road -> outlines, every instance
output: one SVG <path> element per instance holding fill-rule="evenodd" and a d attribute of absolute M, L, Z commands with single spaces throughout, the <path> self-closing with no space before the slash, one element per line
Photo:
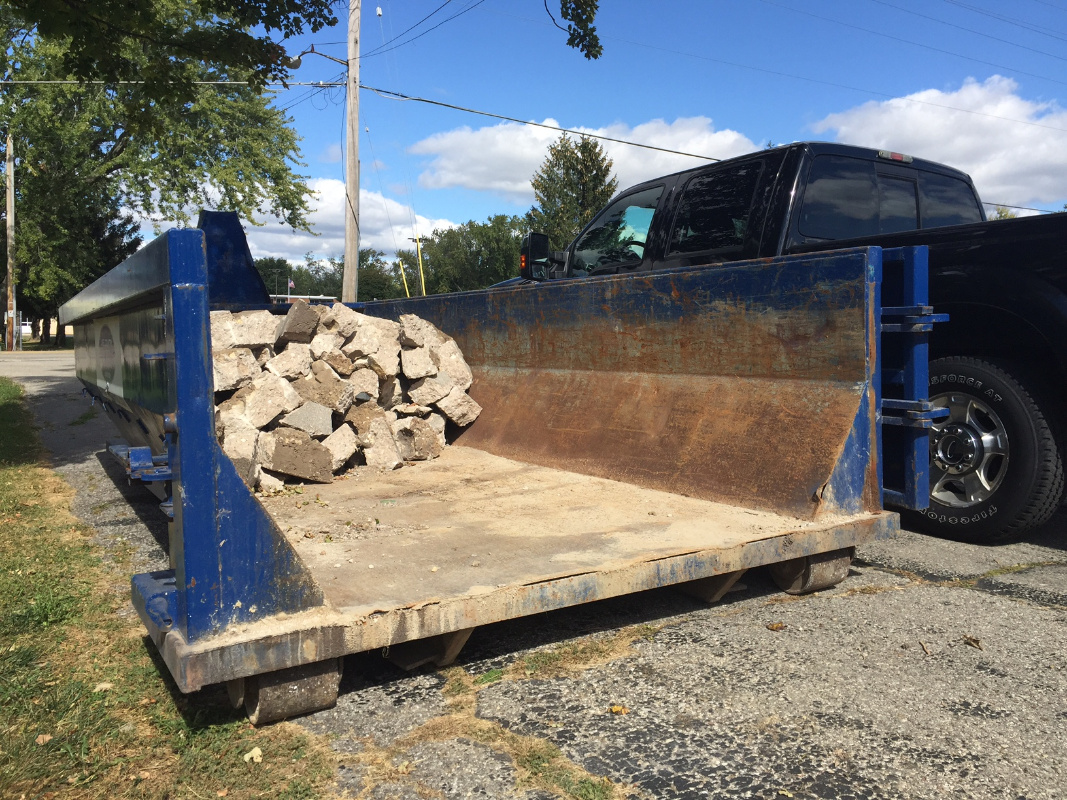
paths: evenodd
<path fill-rule="evenodd" d="M 1063 798 L 1067 782 L 1067 514 L 1061 514 L 1019 543 L 993 547 L 963 545 L 905 531 L 895 540 L 863 547 L 849 577 L 835 589 L 800 598 L 782 596 L 760 570 L 746 574 L 743 587 L 711 607 L 666 589 L 486 627 L 475 632 L 453 670 L 403 673 L 376 653 L 348 658 L 338 707 L 298 721 L 312 731 L 329 734 L 342 760 L 336 791 L 377 800 L 428 798 L 495 798 L 602 797 L 596 781 L 609 778 L 618 796 L 645 798 Z M 102 442 L 114 434 L 100 415 L 88 420 L 69 354 L 0 354 L 0 374 L 23 382 L 58 471 L 77 489 L 74 511 L 97 529 L 104 550 L 119 541 L 133 545 L 137 570 L 165 567 L 165 526 L 150 494 L 126 481 L 100 454 Z M 571 787 L 571 796 L 545 786 Z"/>

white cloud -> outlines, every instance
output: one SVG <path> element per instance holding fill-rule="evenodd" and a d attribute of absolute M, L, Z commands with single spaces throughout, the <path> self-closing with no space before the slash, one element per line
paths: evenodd
<path fill-rule="evenodd" d="M 1067 196 L 1067 112 L 1053 102 L 1038 102 L 1021 97 L 1015 80 L 993 75 L 982 83 L 970 78 L 956 91 L 927 90 L 887 101 L 872 102 L 825 117 L 812 127 L 817 134 L 832 131 L 837 141 L 896 151 L 952 165 L 971 174 L 983 200 L 1007 204 L 1062 203 Z M 1030 125 L 1009 120 L 1022 120 Z"/>
<path fill-rule="evenodd" d="M 302 262 L 304 254 L 310 252 L 320 257 L 341 256 L 344 251 L 344 221 L 345 191 L 343 182 L 335 179 L 312 179 L 307 183 L 312 191 L 310 220 L 312 229 L 318 236 L 294 230 L 269 217 L 258 220 L 267 224 L 260 226 L 245 226 L 252 257 L 280 257 Z M 360 247 L 371 247 L 391 253 L 397 248 L 413 247 L 407 238 L 413 236 L 411 208 L 376 192 L 361 190 L 359 214 L 361 223 Z M 432 219 L 416 215 L 419 232 L 424 236 L 436 229 L 454 227 L 455 223 L 445 219 Z"/>
<path fill-rule="evenodd" d="M 322 163 L 339 163 L 342 159 L 342 148 L 340 143 L 331 143 L 319 154 L 318 161 Z"/>
<path fill-rule="evenodd" d="M 515 123 L 504 123 L 479 129 L 465 127 L 436 134 L 417 143 L 410 149 L 414 154 L 433 156 L 428 167 L 419 177 L 420 186 L 429 189 L 460 187 L 477 191 L 490 191 L 516 203 L 532 204 L 534 198 L 529 181 L 546 157 L 549 145 L 561 136 L 558 131 Z M 711 120 L 705 117 L 678 118 L 672 123 L 654 120 L 633 127 L 620 123 L 602 128 L 579 128 L 582 132 L 653 145 L 657 147 L 716 158 L 726 158 L 757 150 L 759 145 L 733 130 L 716 131 Z M 704 163 L 698 159 L 610 142 L 600 141 L 613 161 L 620 189 L 653 177 Z M 543 124 L 557 126 L 556 120 L 546 119 Z"/>

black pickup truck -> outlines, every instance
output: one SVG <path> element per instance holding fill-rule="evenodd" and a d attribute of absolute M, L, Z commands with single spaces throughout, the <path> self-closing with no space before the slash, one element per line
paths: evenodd
<path fill-rule="evenodd" d="M 797 143 L 646 181 L 619 194 L 563 252 L 549 252 L 546 237 L 534 233 L 524 241 L 522 278 L 540 280 L 680 267 L 863 245 L 929 246 L 931 304 L 951 320 L 936 326 L 931 340 L 930 395 L 936 405 L 950 409 L 931 434 L 931 494 L 929 510 L 909 517 L 911 525 L 964 540 L 987 542 L 1007 540 L 1047 521 L 1058 508 L 1064 488 L 1062 435 L 1067 425 L 1067 213 L 988 222 L 970 177 L 956 169 L 896 153 L 828 143 Z"/>

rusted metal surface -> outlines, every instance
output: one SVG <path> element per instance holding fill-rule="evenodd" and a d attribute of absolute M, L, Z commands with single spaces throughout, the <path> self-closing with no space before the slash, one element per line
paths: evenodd
<path fill-rule="evenodd" d="M 866 335 L 877 311 L 866 251 L 808 261 L 773 260 L 721 268 L 691 269 L 560 282 L 551 285 L 368 305 L 365 311 L 387 317 L 412 312 L 429 319 L 456 338 L 477 376 L 470 393 L 486 411 L 458 443 L 520 460 L 751 507 L 813 517 L 835 499 L 821 496 L 841 458 L 855 460 L 863 488 L 848 487 L 868 510 L 879 507 L 877 475 L 868 469 L 876 449 L 876 404 L 872 382 L 875 339 Z"/>

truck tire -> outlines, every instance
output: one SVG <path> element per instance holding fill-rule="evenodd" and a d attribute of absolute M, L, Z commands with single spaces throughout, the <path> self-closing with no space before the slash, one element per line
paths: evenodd
<path fill-rule="evenodd" d="M 949 418 L 936 421 L 931 432 L 930 505 L 926 511 L 906 513 L 904 524 L 949 538 L 976 543 L 995 543 L 1010 540 L 1047 521 L 1057 509 L 1064 487 L 1063 462 L 1048 419 L 1027 389 L 1003 367 L 986 361 L 963 357 L 946 357 L 930 363 L 930 396 L 933 406 L 951 409 Z"/>

